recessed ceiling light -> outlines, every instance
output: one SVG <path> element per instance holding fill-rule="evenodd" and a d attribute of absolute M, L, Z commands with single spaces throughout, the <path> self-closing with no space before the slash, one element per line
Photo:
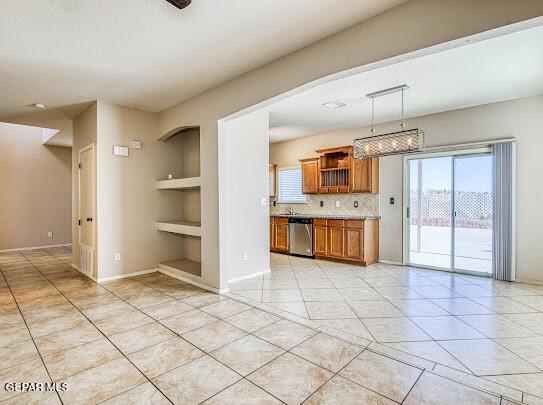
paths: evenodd
<path fill-rule="evenodd" d="M 31 104 L 31 107 L 41 109 L 46 109 L 47 106 L 45 104 L 39 103 L 35 103 Z"/>
<path fill-rule="evenodd" d="M 322 105 L 328 108 L 333 109 L 334 109 L 346 106 L 347 105 L 344 101 L 337 99 L 339 100 L 335 100 L 323 103 Z"/>

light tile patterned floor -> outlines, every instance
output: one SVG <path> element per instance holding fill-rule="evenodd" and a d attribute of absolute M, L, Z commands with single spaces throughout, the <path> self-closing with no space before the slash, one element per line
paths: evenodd
<path fill-rule="evenodd" d="M 466 404 L 543 403 L 543 312 L 543 287 L 500 283 L 491 280 L 381 265 L 366 268 L 273 255 L 272 274 L 235 284 L 231 293 L 221 297 L 157 273 L 97 285 L 67 265 L 72 259 L 68 248 L 0 253 L 0 403 L 18 404 L 45 403 L 84 404 L 169 404 L 300 404 L 394 404 Z M 3 389 L 6 382 L 66 382 L 69 390 L 62 392 L 16 392 Z"/>

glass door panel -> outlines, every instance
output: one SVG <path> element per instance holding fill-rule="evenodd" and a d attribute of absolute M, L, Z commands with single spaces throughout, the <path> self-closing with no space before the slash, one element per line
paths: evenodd
<path fill-rule="evenodd" d="M 486 275 L 490 274 L 492 270 L 492 223 L 493 219 L 492 174 L 492 156 L 488 153 L 478 155 L 460 155 L 454 157 L 454 188 L 455 192 L 454 207 L 454 267 L 455 271 L 480 273 Z"/>
<path fill-rule="evenodd" d="M 408 264 L 450 270 L 452 269 L 452 192 L 452 172 L 453 156 L 413 159 L 409 160 L 409 215 L 408 222 L 409 226 L 408 245 Z"/>

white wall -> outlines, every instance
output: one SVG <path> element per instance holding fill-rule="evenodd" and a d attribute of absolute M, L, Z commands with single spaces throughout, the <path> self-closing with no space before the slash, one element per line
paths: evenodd
<path fill-rule="evenodd" d="M 425 130 L 427 147 L 475 142 L 512 137 L 518 139 L 517 150 L 517 278 L 522 279 L 543 281 L 543 251 L 540 247 L 540 233 L 543 228 L 543 217 L 540 210 L 543 205 L 543 190 L 540 184 L 543 177 L 543 166 L 541 162 L 543 147 L 543 96 L 538 96 L 435 114 L 409 119 L 408 126 Z M 380 158 L 380 259 L 396 262 L 402 262 L 402 228 L 403 158 L 399 156 Z M 297 156 L 309 157 L 315 149 L 351 144 L 355 138 L 370 136 L 370 127 L 359 128 L 328 133 L 272 144 L 269 151 L 273 161 L 289 163 Z M 399 129 L 397 122 L 376 126 L 376 133 L 384 133 Z M 389 197 L 395 197 L 396 205 L 389 205 Z"/>
<path fill-rule="evenodd" d="M 269 115 L 266 111 L 259 111 L 231 121 L 221 122 L 219 132 L 219 170 L 220 232 L 227 236 L 221 239 L 220 250 L 221 284 L 226 281 L 269 270 L 270 266 L 269 237 L 269 204 L 261 205 L 261 198 L 268 200 L 268 179 L 269 145 L 268 141 Z M 242 261 L 242 252 L 247 252 L 247 262 Z"/>

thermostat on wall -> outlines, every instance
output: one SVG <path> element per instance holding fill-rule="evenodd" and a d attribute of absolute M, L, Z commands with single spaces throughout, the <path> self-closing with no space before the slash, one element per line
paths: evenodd
<path fill-rule="evenodd" d="M 116 156 L 128 157 L 128 147 L 126 146 L 113 145 L 113 155 Z"/>

